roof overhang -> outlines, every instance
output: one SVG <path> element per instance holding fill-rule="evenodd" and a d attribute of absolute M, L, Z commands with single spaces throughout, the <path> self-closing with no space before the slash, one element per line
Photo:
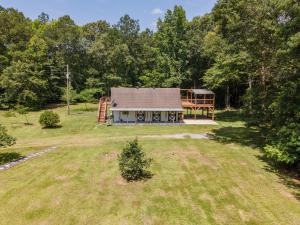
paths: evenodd
<path fill-rule="evenodd" d="M 167 112 L 165 111 L 170 112 L 174 111 L 181 112 L 184 110 L 182 108 L 110 108 L 111 111 L 146 111 L 150 112 L 152 111 Z"/>

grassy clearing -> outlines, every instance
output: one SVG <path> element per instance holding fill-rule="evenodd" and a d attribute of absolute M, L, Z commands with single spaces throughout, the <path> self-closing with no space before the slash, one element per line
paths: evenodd
<path fill-rule="evenodd" d="M 32 126 L 25 126 L 21 117 L 7 119 L 0 115 L 0 119 L 8 128 L 10 133 L 18 138 L 17 145 L 1 152 L 16 152 L 24 155 L 48 146 L 58 146 L 57 150 L 0 173 L 0 224 L 198 224 L 300 224 L 300 211 L 299 188 L 295 185 L 287 185 L 281 176 L 267 169 L 268 165 L 261 159 L 261 154 L 256 146 L 261 142 L 260 138 L 254 129 L 245 128 L 242 121 L 231 120 L 232 115 L 219 114 L 220 126 L 115 126 L 109 127 L 96 125 L 96 105 L 89 105 L 93 110 L 86 112 L 83 105 L 73 106 L 73 115 L 67 118 L 64 107 L 54 109 L 61 115 L 62 127 L 57 129 L 42 129 L 37 122 L 40 112 L 32 112 L 28 116 Z M 153 178 L 144 182 L 127 183 L 120 177 L 116 160 L 125 142 L 138 137 L 147 155 L 154 159 L 152 168 Z M 145 138 L 144 135 L 174 134 L 179 133 L 202 133 L 213 132 L 219 137 L 215 140 L 171 139 Z"/>

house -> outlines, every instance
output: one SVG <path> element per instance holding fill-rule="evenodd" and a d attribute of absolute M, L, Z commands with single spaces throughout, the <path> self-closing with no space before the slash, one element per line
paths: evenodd
<path fill-rule="evenodd" d="M 183 115 L 185 111 L 185 118 L 191 118 L 195 119 L 204 117 L 214 119 L 214 109 L 215 95 L 212 91 L 204 89 L 190 89 L 168 88 L 129 88 L 119 87 L 117 88 L 111 88 L 111 97 L 102 97 L 99 102 L 98 119 L 98 123 L 104 123 L 110 117 L 114 123 L 183 123 Z M 108 116 L 108 109 L 111 116 Z M 204 111 L 206 111 L 206 115 L 204 115 Z M 202 116 L 200 112 L 202 109 Z"/>
<path fill-rule="evenodd" d="M 181 104 L 180 89 L 178 88 L 111 88 L 111 103 L 110 110 L 112 113 L 113 123 L 169 123 L 182 122 L 182 113 L 183 109 Z"/>

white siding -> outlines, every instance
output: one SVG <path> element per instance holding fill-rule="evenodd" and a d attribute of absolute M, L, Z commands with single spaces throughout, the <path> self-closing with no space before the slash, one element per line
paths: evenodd
<path fill-rule="evenodd" d="M 161 112 L 161 122 L 168 122 L 168 112 Z"/>
<path fill-rule="evenodd" d="M 152 112 L 145 112 L 145 122 L 151 122 L 152 120 Z"/>
<path fill-rule="evenodd" d="M 120 120 L 120 112 L 116 111 L 114 111 L 112 112 L 113 116 L 113 121 L 115 122 L 119 122 Z"/>
<path fill-rule="evenodd" d="M 129 113 L 125 112 L 120 112 L 120 118 L 119 122 L 136 122 L 136 112 L 132 111 L 128 112 Z"/>
<path fill-rule="evenodd" d="M 113 111 L 113 121 L 116 122 L 121 122 L 125 123 L 128 122 L 132 123 L 133 122 L 137 122 L 136 113 L 138 112 L 133 111 L 125 112 L 117 111 Z M 152 116 L 153 112 L 147 111 L 149 112 L 145 112 L 145 123 L 152 122 Z M 168 119 L 169 112 L 161 112 L 161 122 L 169 122 Z M 176 112 L 176 118 L 174 122 L 177 122 L 178 120 L 178 112 Z"/>

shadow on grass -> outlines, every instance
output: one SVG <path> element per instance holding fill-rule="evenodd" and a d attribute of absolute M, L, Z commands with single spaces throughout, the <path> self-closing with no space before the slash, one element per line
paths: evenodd
<path fill-rule="evenodd" d="M 150 172 L 151 171 L 147 171 L 139 177 L 134 179 L 123 177 L 124 180 L 129 183 L 136 182 L 145 182 L 150 179 L 154 176 L 154 173 Z"/>
<path fill-rule="evenodd" d="M 54 129 L 58 129 L 62 128 L 62 125 L 55 125 L 57 126 L 47 127 L 43 127 L 41 128 L 47 130 L 50 129 L 48 130 Z"/>
<path fill-rule="evenodd" d="M 22 158 L 23 156 L 21 154 L 14 152 L 7 152 L 3 153 L 0 153 L 0 165 L 1 165 L 11 162 L 15 161 Z"/>
<path fill-rule="evenodd" d="M 218 121 L 229 122 L 233 122 L 242 121 L 246 122 L 246 120 L 247 120 L 245 116 L 241 111 L 235 110 L 232 110 L 228 111 L 223 111 L 216 113 L 216 117 Z"/>
<path fill-rule="evenodd" d="M 90 107 L 86 108 L 82 108 L 72 109 L 72 112 L 71 113 L 75 115 L 78 114 L 83 114 L 89 112 L 96 112 L 98 109 L 95 107 Z"/>
<path fill-rule="evenodd" d="M 266 165 L 264 167 L 265 170 L 269 172 L 275 173 L 279 178 L 281 183 L 285 185 L 291 189 L 293 193 L 292 193 L 295 198 L 300 201 L 300 178 L 299 169 L 298 172 L 294 169 L 293 171 L 291 168 L 288 168 L 280 166 L 277 165 L 272 162 L 263 155 L 262 156 L 258 156 L 259 160 L 260 160 L 266 163 Z"/>
<path fill-rule="evenodd" d="M 222 143 L 235 143 L 243 145 L 262 149 L 265 144 L 265 138 L 263 134 L 257 129 L 252 127 L 233 127 L 229 126 L 231 127 L 224 127 L 217 129 L 213 129 L 214 136 L 215 134 L 214 139 Z"/>
<path fill-rule="evenodd" d="M 234 143 L 249 147 L 258 148 L 263 154 L 263 148 L 266 144 L 265 139 L 265 134 L 259 129 L 255 127 L 233 127 L 222 127 L 218 129 L 213 130 L 214 135 L 213 139 L 221 143 Z M 265 163 L 264 169 L 269 172 L 276 174 L 280 180 L 280 182 L 291 189 L 293 193 L 293 197 L 300 201 L 300 175 L 294 170 L 289 169 L 282 167 L 280 167 L 272 162 L 262 154 L 258 154 L 256 157 L 261 161 Z M 226 117 L 223 113 L 224 120 L 231 121 L 230 112 L 227 114 L 225 111 Z"/>
<path fill-rule="evenodd" d="M 293 194 L 296 198 L 296 199 L 300 201 L 300 178 L 298 176 L 292 175 L 286 175 L 281 172 L 278 174 L 282 182 L 283 183 L 287 186 L 293 190 Z"/>

